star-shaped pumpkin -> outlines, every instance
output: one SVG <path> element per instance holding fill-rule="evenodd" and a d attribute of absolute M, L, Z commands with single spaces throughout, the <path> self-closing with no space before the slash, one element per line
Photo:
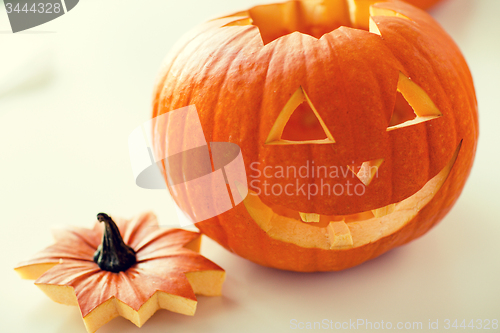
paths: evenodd
<path fill-rule="evenodd" d="M 188 315 L 194 315 L 197 302 L 195 294 L 210 296 L 220 295 L 225 275 L 224 270 L 198 253 L 202 234 L 179 229 L 168 229 L 160 228 L 154 214 L 146 213 L 130 220 L 112 218 L 101 212 L 93 229 L 73 227 L 54 231 L 55 244 L 43 250 L 27 261 L 20 263 L 15 269 L 24 279 L 36 279 L 35 284 L 53 300 L 59 303 L 79 306 L 88 332 L 95 332 L 98 328 L 117 316 L 122 316 L 140 327 L 160 308 Z"/>

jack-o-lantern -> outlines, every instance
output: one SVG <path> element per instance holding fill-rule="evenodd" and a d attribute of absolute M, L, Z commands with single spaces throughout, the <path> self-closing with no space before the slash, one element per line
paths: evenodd
<path fill-rule="evenodd" d="M 297 271 L 318 271 L 339 270 L 352 267 L 421 236 L 445 216 L 459 196 L 473 163 L 478 135 L 477 102 L 469 69 L 457 46 L 439 25 L 425 12 L 401 1 L 345 0 L 304 0 L 259 6 L 203 24 L 184 37 L 167 58 L 156 86 L 153 117 L 190 105 L 196 106 L 207 142 L 231 142 L 240 146 L 246 168 L 249 194 L 242 203 L 222 214 L 196 224 L 201 231 L 234 253 L 262 265 Z M 169 129 L 153 128 L 156 153 L 162 155 L 169 138 Z M 189 140 L 190 132 L 184 130 L 184 136 L 171 141 Z M 164 163 L 163 174 L 169 179 Z M 197 203 L 195 194 L 189 202 Z"/>
<path fill-rule="evenodd" d="M 427 9 L 431 7 L 441 0 L 403 0 L 415 6 L 419 7 L 423 9 Z"/>

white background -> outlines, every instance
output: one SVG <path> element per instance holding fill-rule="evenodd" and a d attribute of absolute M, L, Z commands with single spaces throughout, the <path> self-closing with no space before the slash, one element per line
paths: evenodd
<path fill-rule="evenodd" d="M 155 210 L 162 225 L 174 225 L 178 222 L 166 191 L 143 190 L 135 186 L 128 155 L 127 140 L 129 133 L 149 117 L 153 83 L 161 61 L 176 40 L 191 27 L 210 18 L 249 7 L 256 3 L 250 0 L 184 1 L 163 0 L 153 1 L 83 0 L 69 13 L 53 21 L 22 33 L 11 34 L 4 8 L 0 7 L 0 252 L 2 262 L 0 276 L 0 326 L 2 332 L 86 332 L 77 308 L 53 303 L 31 281 L 21 280 L 12 268 L 52 242 L 50 227 L 54 225 L 91 226 L 99 211 L 129 217 L 145 210 Z M 226 269 L 227 275 L 222 297 L 199 297 L 198 310 L 193 318 L 160 310 L 141 328 L 141 332 L 289 332 L 292 318 L 300 322 L 328 320 L 335 322 L 363 319 L 375 322 L 422 322 L 426 328 L 429 320 L 439 320 L 439 331 L 446 332 L 443 320 L 500 319 L 500 167 L 500 37 L 500 0 L 448 0 L 433 9 L 432 14 L 456 40 L 469 63 L 475 82 L 479 102 L 481 133 L 475 165 L 461 198 L 448 216 L 431 232 L 410 244 L 350 270 L 334 273 L 299 274 L 261 267 L 231 254 L 205 237 L 202 253 Z M 133 324 L 120 317 L 101 328 L 99 332 L 139 332 Z"/>

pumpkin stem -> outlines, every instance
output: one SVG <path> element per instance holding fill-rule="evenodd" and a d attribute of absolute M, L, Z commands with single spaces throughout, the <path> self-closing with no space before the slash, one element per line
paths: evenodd
<path fill-rule="evenodd" d="M 136 257 L 135 252 L 132 248 L 125 244 L 115 223 L 111 218 L 111 217 L 104 213 L 99 213 L 97 216 L 98 221 L 105 223 L 104 234 L 103 232 L 102 242 L 99 246 L 94 254 L 93 261 L 103 270 L 117 273 L 126 270 L 136 263 Z"/>

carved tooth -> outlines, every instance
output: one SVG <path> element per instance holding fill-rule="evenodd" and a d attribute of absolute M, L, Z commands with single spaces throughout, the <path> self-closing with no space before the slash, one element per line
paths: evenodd
<path fill-rule="evenodd" d="M 319 222 L 320 220 L 320 214 L 312 213 L 305 213 L 299 212 L 301 218 L 303 222 Z"/>
<path fill-rule="evenodd" d="M 353 246 L 353 240 L 351 235 L 350 230 L 346 223 L 344 221 L 336 222 L 331 221 L 327 227 L 330 244 L 330 249 L 336 249 L 349 248 Z"/>
<path fill-rule="evenodd" d="M 378 209 L 372 210 L 372 212 L 376 218 L 378 218 L 382 217 L 391 213 L 395 210 L 395 204 L 390 204 L 386 206 Z"/>

